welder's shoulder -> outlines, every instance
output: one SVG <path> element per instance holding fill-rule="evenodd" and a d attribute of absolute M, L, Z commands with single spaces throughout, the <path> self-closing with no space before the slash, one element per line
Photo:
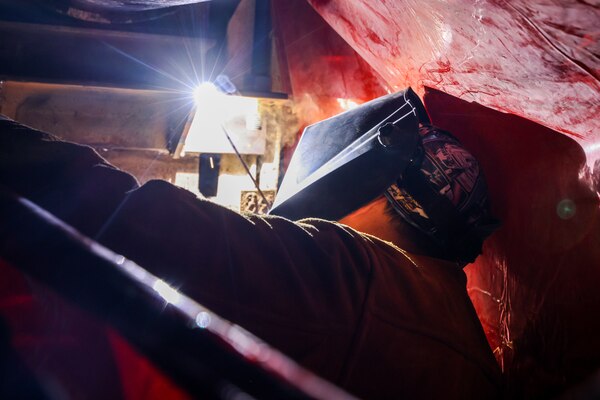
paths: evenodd
<path fill-rule="evenodd" d="M 348 226 L 332 221 L 316 218 L 307 218 L 292 222 L 284 218 L 273 216 L 261 217 L 260 219 L 269 223 L 279 236 L 284 236 L 282 240 L 290 242 L 289 246 L 301 245 L 306 242 L 305 247 L 316 248 L 321 257 L 333 264 L 346 265 L 352 265 L 368 274 L 374 268 L 379 268 L 383 261 L 387 260 L 395 264 L 403 260 L 402 250 L 390 243 L 373 236 L 359 232 Z"/>
<path fill-rule="evenodd" d="M 206 229 L 212 227 L 217 232 L 227 228 L 227 235 L 244 237 L 246 241 L 256 241 L 262 247 L 285 247 L 289 253 L 296 249 L 300 252 L 313 254 L 322 259 L 354 258 L 362 265 L 368 266 L 383 255 L 397 256 L 399 250 L 391 244 L 368 235 L 363 234 L 336 222 L 313 218 L 293 221 L 277 216 L 240 213 L 199 197 L 188 191 L 161 180 L 152 180 L 131 192 L 123 208 L 129 212 L 142 213 L 155 220 L 160 215 L 168 215 L 172 225 L 178 221 L 195 221 Z"/>
<path fill-rule="evenodd" d="M 241 214 L 234 211 L 205 198 L 196 196 L 194 193 L 163 180 L 155 179 L 147 182 L 135 190 L 131 191 L 127 197 L 124 207 L 129 208 L 134 208 L 145 213 L 167 213 L 173 219 L 195 219 L 199 222 L 203 219 L 211 220 L 216 218 L 220 220 L 224 219 L 231 223 L 251 224 L 250 220 Z"/>
<path fill-rule="evenodd" d="M 267 235 L 285 232 L 286 235 L 299 235 L 308 237 L 325 236 L 335 231 L 339 234 L 349 234 L 342 229 L 339 229 L 337 225 L 328 221 L 312 219 L 295 222 L 281 217 L 268 215 L 260 215 L 249 213 L 241 213 L 223 206 L 163 180 L 151 180 L 129 194 L 127 203 L 132 203 L 136 209 L 167 209 L 173 214 L 181 213 L 182 218 L 191 218 L 201 215 L 211 218 L 222 218 L 233 226 L 237 226 L 243 229 L 247 228 L 257 231 L 264 231 Z"/>
<path fill-rule="evenodd" d="M 182 200 L 196 199 L 196 197 L 193 193 L 172 184 L 164 180 L 154 179 L 147 182 L 131 193 L 131 196 L 138 198 L 151 197 L 168 197 L 174 199 L 176 198 Z"/>

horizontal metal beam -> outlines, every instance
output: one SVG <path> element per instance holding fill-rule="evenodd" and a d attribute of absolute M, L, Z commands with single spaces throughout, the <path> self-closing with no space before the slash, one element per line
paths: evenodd
<path fill-rule="evenodd" d="M 206 53 L 214 44 L 213 40 L 207 39 L 83 28 L 79 28 L 10 22 L 0 22 L 0 79 L 47 81 L 61 83 L 65 82 L 109 86 L 177 90 L 188 91 L 204 80 L 202 74 L 202 67 Z"/>

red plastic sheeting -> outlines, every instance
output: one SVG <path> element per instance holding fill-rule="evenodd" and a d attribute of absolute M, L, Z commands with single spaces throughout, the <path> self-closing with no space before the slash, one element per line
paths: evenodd
<path fill-rule="evenodd" d="M 516 114 L 577 138 L 592 161 L 600 156 L 600 43 L 600 8 L 597 2 L 572 0 L 465 1 L 430 0 L 426 1 L 404 0 L 308 0 L 333 28 L 379 73 L 390 88 L 398 90 L 410 85 L 422 94 L 423 86 L 435 88 L 465 100 L 477 102 L 497 110 Z"/>
<path fill-rule="evenodd" d="M 576 141 L 531 121 L 461 100 L 435 90 L 426 90 L 425 103 L 434 124 L 453 132 L 478 158 L 486 174 L 495 213 L 504 225 L 485 243 L 483 255 L 467 268 L 468 289 L 486 333 L 506 376 L 508 398 L 549 398 L 586 379 L 600 368 L 600 321 L 597 317 L 600 306 L 600 228 L 599 187 L 592 189 L 588 179 L 580 179 L 580 172 L 585 165 L 585 154 Z"/>
<path fill-rule="evenodd" d="M 88 313 L 67 302 L 51 290 L 27 277 L 9 264 L 0 259 L 0 316 L 11 327 L 11 344 L 28 369 L 33 373 L 45 392 L 55 398 L 83 399 L 170 400 L 186 400 L 190 397 L 116 333 Z"/>
<path fill-rule="evenodd" d="M 386 94 L 383 81 L 357 53 L 303 0 L 273 1 L 274 29 L 280 46 L 279 51 L 285 55 L 289 71 L 289 76 L 299 123 L 298 137 L 306 126 L 342 112 L 351 104 L 347 100 L 360 103 Z M 284 165 L 286 168 L 293 153 L 294 143 L 284 153 Z"/>
<path fill-rule="evenodd" d="M 295 105 L 299 111 L 301 125 L 310 124 L 344 111 L 344 104 L 339 101 L 349 99 L 360 103 L 385 94 L 384 83 L 365 61 L 308 5 L 303 0 L 273 1 L 275 29 L 287 59 Z"/>
<path fill-rule="evenodd" d="M 76 308 L 67 304 L 54 293 L 22 274 L 4 261 L 0 261 L 0 317 L 11 327 L 11 344 L 47 391 L 56 398 L 70 398 L 121 399 L 122 390 L 111 347 L 105 333 L 105 328 L 88 315 Z"/>

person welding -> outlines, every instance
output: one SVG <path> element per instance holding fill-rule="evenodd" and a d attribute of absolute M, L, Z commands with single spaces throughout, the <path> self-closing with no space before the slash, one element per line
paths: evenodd
<path fill-rule="evenodd" d="M 358 397 L 368 399 L 397 398 L 497 398 L 501 392 L 500 372 L 466 290 L 466 279 L 462 267 L 476 258 L 486 237 L 499 225 L 490 213 L 486 184 L 477 160 L 450 134 L 431 126 L 419 98 L 410 89 L 366 103 L 352 110 L 308 127 L 300 140 L 269 216 L 241 215 L 162 181 L 152 181 L 129 194 L 100 238 L 104 244 L 131 259 L 220 314 L 252 332 L 308 368 Z"/>
<path fill-rule="evenodd" d="M 499 398 L 503 388 L 499 370 L 467 292 L 463 267 L 481 253 L 483 241 L 499 224 L 491 215 L 485 179 L 477 161 L 452 135 L 431 125 L 423 106 L 412 90 L 408 89 L 369 102 L 305 129 L 269 215 L 239 214 L 163 181 L 155 179 L 132 191 L 132 177 L 107 165 L 89 148 L 50 139 L 38 132 L 2 133 L 8 149 L 0 169 L 0 182 L 41 205 L 114 251 L 129 258 L 186 295 L 266 341 L 307 368 L 360 398 L 462 399 Z M 81 199 L 72 207 L 65 207 L 64 200 Z M 6 129 L 14 130 L 14 123 L 6 123 Z"/>

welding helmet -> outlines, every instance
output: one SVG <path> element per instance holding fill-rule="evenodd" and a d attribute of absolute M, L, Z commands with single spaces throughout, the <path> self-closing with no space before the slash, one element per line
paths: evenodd
<path fill-rule="evenodd" d="M 483 241 L 501 224 L 491 214 L 487 186 L 483 173 L 476 158 L 450 133 L 428 124 L 421 124 L 419 128 L 420 142 L 420 152 L 397 180 L 385 190 L 385 195 L 392 206 L 404 221 L 429 237 L 443 249 L 447 256 L 464 264 L 471 262 L 480 254 Z"/>
<path fill-rule="evenodd" d="M 476 159 L 449 133 L 432 127 L 424 107 L 417 95 L 409 88 L 403 91 L 384 96 L 306 128 L 295 151 L 270 213 L 295 220 L 310 217 L 337 220 L 384 194 L 397 212 L 405 221 L 430 238 L 444 249 L 449 249 L 470 261 L 480 252 L 482 241 L 497 227 L 497 221 L 490 216 L 486 185 Z"/>

